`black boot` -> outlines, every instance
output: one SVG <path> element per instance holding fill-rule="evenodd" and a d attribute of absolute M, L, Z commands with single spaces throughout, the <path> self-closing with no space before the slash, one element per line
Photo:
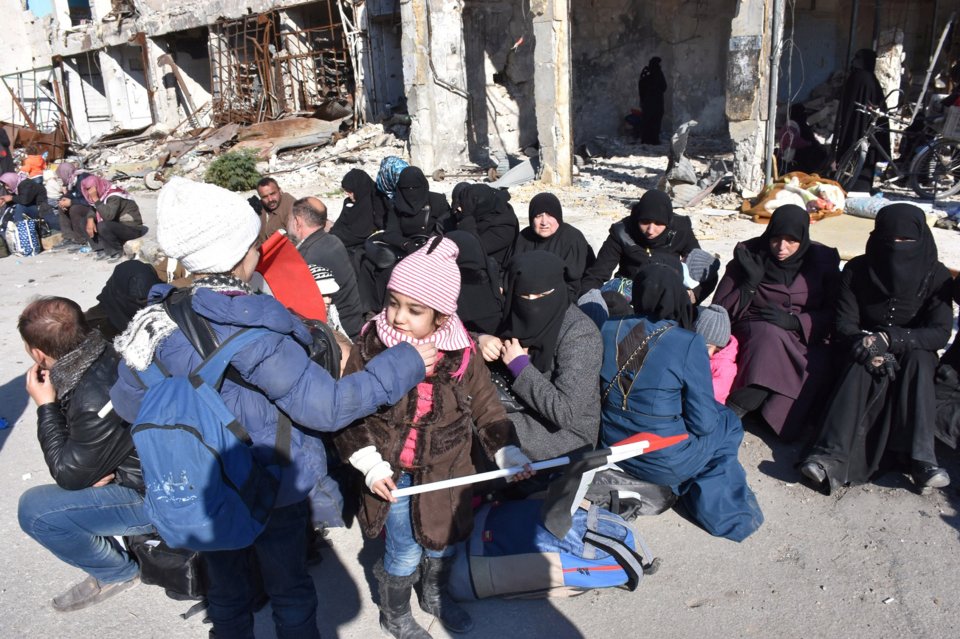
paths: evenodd
<path fill-rule="evenodd" d="M 379 620 L 381 629 L 397 639 L 432 639 L 430 634 L 418 624 L 411 614 L 410 601 L 412 588 L 418 577 L 417 573 L 404 577 L 393 576 L 385 572 L 382 561 L 375 564 L 374 573 L 379 585 L 380 609 L 380 615 Z"/>
<path fill-rule="evenodd" d="M 469 614 L 461 607 L 453 601 L 448 592 L 448 585 L 454 560 L 454 556 L 439 558 L 425 557 L 421 564 L 421 581 L 420 604 L 422 609 L 438 618 L 444 627 L 452 633 L 464 633 L 472 630 L 474 623 Z"/>

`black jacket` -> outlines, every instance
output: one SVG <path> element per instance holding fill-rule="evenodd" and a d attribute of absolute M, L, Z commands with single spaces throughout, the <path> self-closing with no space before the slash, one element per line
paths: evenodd
<path fill-rule="evenodd" d="M 339 238 L 320 229 L 314 232 L 302 241 L 297 248 L 306 263 L 311 266 L 319 266 L 330 270 L 340 290 L 330 296 L 338 312 L 341 323 L 351 340 L 357 340 L 363 324 L 362 311 L 357 280 L 351 261 L 343 244 Z"/>
<path fill-rule="evenodd" d="M 422 209 L 416 216 L 401 215 L 392 204 L 388 209 L 385 220 L 385 229 L 381 239 L 386 242 L 401 249 L 407 254 L 419 248 L 410 243 L 411 239 L 419 237 L 427 237 L 450 230 L 450 207 L 444 195 L 430 192 L 428 202 L 429 210 Z"/>
<path fill-rule="evenodd" d="M 77 490 L 90 487 L 107 475 L 114 473 L 116 483 L 143 492 L 143 482 L 140 464 L 127 424 L 112 409 L 103 419 L 97 414 L 110 401 L 109 392 L 118 378 L 118 366 L 120 359 L 113 347 L 108 345 L 102 354 L 82 375 L 75 388 L 55 401 L 38 407 L 38 439 L 51 475 L 60 487 L 69 490 Z"/>
<path fill-rule="evenodd" d="M 26 206 L 36 205 L 37 206 L 43 206 L 47 205 L 47 193 L 44 186 L 30 179 L 25 179 L 18 185 L 17 194 L 12 194 L 12 202 Z"/>

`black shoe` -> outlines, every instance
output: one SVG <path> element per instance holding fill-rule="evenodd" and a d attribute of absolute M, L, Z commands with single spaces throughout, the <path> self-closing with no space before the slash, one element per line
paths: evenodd
<path fill-rule="evenodd" d="M 401 577 L 387 574 L 381 561 L 374 566 L 374 574 L 378 582 L 380 602 L 380 612 L 379 621 L 381 629 L 397 639 L 432 639 L 430 634 L 416 622 L 412 615 L 410 605 L 410 599 L 413 587 L 418 577 L 417 572 L 409 576 Z"/>
<path fill-rule="evenodd" d="M 933 488 L 944 488 L 950 484 L 950 478 L 948 472 L 943 468 L 932 464 L 914 463 L 911 474 L 915 484 L 922 488 L 926 487 Z"/>
<path fill-rule="evenodd" d="M 800 467 L 800 472 L 806 477 L 818 485 L 822 485 L 826 481 L 827 477 L 826 472 L 822 465 L 816 462 L 809 461 L 804 463 Z"/>
<path fill-rule="evenodd" d="M 423 610 L 435 616 L 447 630 L 453 633 L 466 633 L 473 629 L 474 623 L 469 614 L 451 598 L 448 592 L 448 587 L 454 556 L 438 558 L 425 557 L 421 564 L 420 605 Z"/>

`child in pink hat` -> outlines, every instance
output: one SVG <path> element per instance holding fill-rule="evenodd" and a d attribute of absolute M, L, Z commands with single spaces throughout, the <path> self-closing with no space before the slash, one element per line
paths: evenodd
<path fill-rule="evenodd" d="M 419 578 L 422 587 L 421 608 L 437 617 L 450 632 L 468 632 L 474 625 L 468 613 L 452 602 L 446 590 L 453 561 L 453 545 L 469 536 L 473 521 L 470 485 L 394 499 L 390 490 L 473 474 L 475 470 L 470 456 L 474 436 L 500 468 L 529 465 L 529 459 L 520 451 L 512 422 L 507 418 L 482 358 L 475 355 L 475 344 L 456 314 L 461 275 L 456 262 L 458 247 L 453 241 L 438 236 L 397 264 L 388 283 L 386 308 L 365 326 L 347 364 L 346 373 L 359 370 L 376 354 L 400 342 L 434 343 L 440 353 L 427 378 L 398 403 L 384 408 L 338 434 L 336 442 L 341 455 L 363 474 L 368 491 L 363 494 L 358 518 L 367 537 L 374 538 L 386 524 L 386 553 L 374 570 L 379 583 L 381 628 L 396 637 L 430 637 L 410 614 L 410 591 Z M 532 475 L 529 467 L 517 479 Z"/>

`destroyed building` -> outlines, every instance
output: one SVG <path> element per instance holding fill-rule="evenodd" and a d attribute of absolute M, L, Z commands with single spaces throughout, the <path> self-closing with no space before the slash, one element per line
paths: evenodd
<path fill-rule="evenodd" d="M 52 12 L 38 18 L 25 0 L 1 0 L 4 14 L 24 27 L 8 30 L 0 46 L 0 120 L 83 145 L 117 131 L 169 132 L 187 123 L 191 128 L 262 122 L 293 114 L 335 117 L 352 114 L 355 124 L 410 114 L 409 147 L 412 161 L 430 172 L 473 164 L 485 167 L 529 154 L 539 155 L 544 182 L 570 184 L 575 149 L 597 136 L 624 135 L 624 116 L 637 106 L 637 76 L 650 57 L 661 56 L 667 80 L 665 131 L 695 119 L 694 135 L 726 140 L 734 151 L 736 181 L 744 192 L 756 191 L 763 183 L 772 104 L 808 99 L 814 90 L 846 67 L 853 49 L 877 46 L 915 77 L 922 77 L 937 38 L 956 0 L 887 0 L 863 3 L 858 0 L 465 0 L 273 0 L 51 0 Z M 886 85 L 900 83 L 897 67 Z"/>

